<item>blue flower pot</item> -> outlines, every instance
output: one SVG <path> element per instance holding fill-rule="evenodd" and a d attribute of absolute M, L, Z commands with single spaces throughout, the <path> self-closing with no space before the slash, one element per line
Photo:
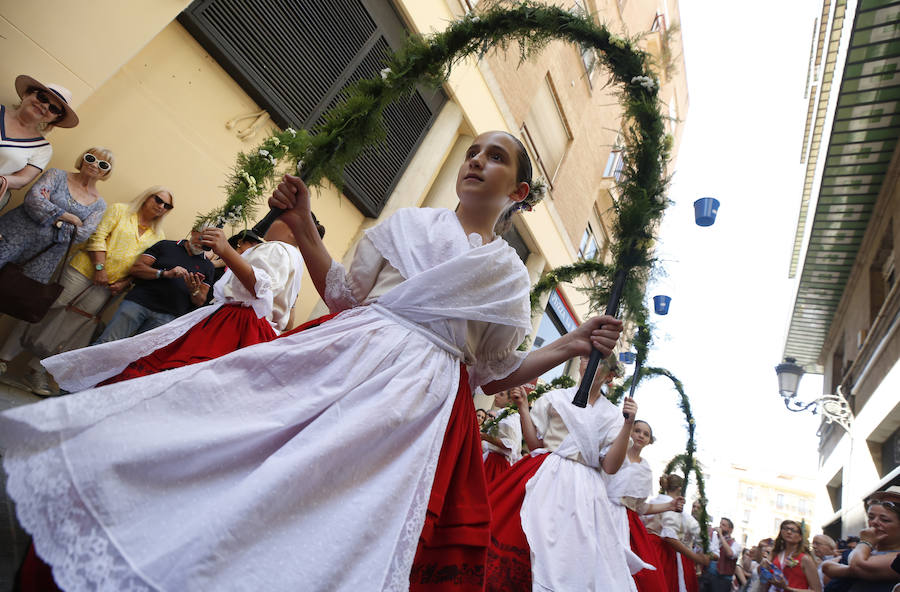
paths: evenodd
<path fill-rule="evenodd" d="M 667 315 L 669 307 L 671 301 L 671 297 L 664 295 L 658 295 L 653 297 L 654 306 L 654 310 L 656 314 L 661 315 Z"/>
<path fill-rule="evenodd" d="M 718 209 L 720 205 L 719 201 L 714 198 L 709 197 L 705 197 L 694 201 L 695 217 L 695 221 L 698 226 L 705 227 L 713 225 L 715 221 Z"/>
<path fill-rule="evenodd" d="M 636 360 L 636 353 L 629 351 L 627 352 L 620 352 L 619 357 L 619 361 L 625 364 L 633 364 Z"/>

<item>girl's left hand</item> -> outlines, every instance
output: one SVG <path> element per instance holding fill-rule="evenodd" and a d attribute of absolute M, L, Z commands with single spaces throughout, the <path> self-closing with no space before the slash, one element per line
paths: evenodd
<path fill-rule="evenodd" d="M 230 248 L 227 238 L 223 229 L 212 227 L 207 227 L 201 233 L 200 242 L 205 246 L 211 248 L 216 255 L 221 255 L 222 252 Z"/>
<path fill-rule="evenodd" d="M 588 356 L 593 349 L 597 349 L 605 357 L 611 353 L 619 338 L 623 328 L 622 321 L 606 314 L 588 319 L 572 332 L 566 335 L 571 340 L 572 350 L 572 357 L 579 356 Z"/>
<path fill-rule="evenodd" d="M 629 397 L 625 397 L 622 410 L 626 417 L 625 424 L 633 423 L 636 416 L 637 411 L 638 407 L 636 403 L 633 398 Z"/>

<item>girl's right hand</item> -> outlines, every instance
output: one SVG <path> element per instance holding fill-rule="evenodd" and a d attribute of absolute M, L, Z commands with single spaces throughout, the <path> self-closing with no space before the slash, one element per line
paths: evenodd
<path fill-rule="evenodd" d="M 301 215 L 305 218 L 309 218 L 311 207 L 308 188 L 300 177 L 287 174 L 283 176 L 283 180 L 277 187 L 268 201 L 269 207 L 283 210 Z"/>
<path fill-rule="evenodd" d="M 528 406 L 527 397 L 524 391 L 521 387 L 515 387 L 510 390 L 509 398 L 520 410 L 524 406 Z"/>

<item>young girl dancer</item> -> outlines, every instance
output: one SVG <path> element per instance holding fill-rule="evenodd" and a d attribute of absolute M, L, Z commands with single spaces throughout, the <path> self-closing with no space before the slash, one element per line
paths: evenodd
<path fill-rule="evenodd" d="M 665 580 L 657 547 L 640 518 L 641 515 L 650 515 L 668 511 L 681 512 L 685 499 L 679 496 L 667 502 L 652 504 L 646 503 L 652 488 L 652 472 L 648 462 L 640 456 L 644 448 L 655 441 L 650 425 L 644 420 L 635 420 L 631 434 L 631 445 L 621 468 L 614 474 L 606 476 L 607 493 L 613 505 L 618 535 L 624 544 L 628 544 L 634 553 L 645 563 L 658 568 L 653 570 L 643 569 L 631 573 L 639 592 L 664 592 L 666 588 Z"/>
<path fill-rule="evenodd" d="M 522 457 L 522 435 L 519 418 L 514 414 L 509 414 L 498 423 L 496 434 L 481 433 L 485 474 L 488 483 L 505 472 Z M 524 396 L 524 390 L 520 387 L 515 387 L 507 391 L 502 391 L 495 394 L 491 414 L 495 417 L 506 407 L 510 400 L 510 393 L 515 392 L 520 396 Z"/>
<path fill-rule="evenodd" d="M 276 221 L 269 229 L 264 242 L 238 253 L 229 243 L 221 229 L 209 228 L 202 232 L 202 242 L 224 261 L 228 268 L 221 280 L 215 283 L 213 304 L 195 310 L 153 330 L 127 339 L 63 353 L 46 359 L 42 362 L 63 389 L 74 392 L 86 389 L 98 384 L 109 384 L 216 358 L 241 348 L 274 339 L 289 323 L 292 309 L 299 293 L 303 261 L 290 229 L 284 222 Z"/>
<path fill-rule="evenodd" d="M 680 511 L 672 510 L 642 518 L 656 545 L 667 587 L 670 592 L 696 592 L 699 588 L 694 564 L 706 566 L 710 559 L 696 552 L 682 541 L 690 536 L 687 517 Z M 659 481 L 661 489 L 666 492 L 650 500 L 650 504 L 665 504 L 681 498 L 684 480 L 679 475 L 663 475 Z"/>
<path fill-rule="evenodd" d="M 619 538 L 609 535 L 617 529 L 601 472 L 615 473 L 622 464 L 637 407 L 631 398 L 626 399 L 623 410 L 630 418 L 623 420 L 623 412 L 601 395 L 602 375 L 598 374 L 590 393 L 588 406 L 582 409 L 571 403 L 577 387 L 553 390 L 542 396 L 529 411 L 527 397 L 515 396 L 525 441 L 532 453 L 489 485 L 492 516 L 486 591 L 569 590 L 623 592 L 634 588 L 628 562 L 640 562 Z"/>
<path fill-rule="evenodd" d="M 405 209 L 368 231 L 359 244 L 349 273 L 328 254 L 311 219 L 309 194 L 299 178 L 287 176 L 268 203 L 286 210 L 281 219 L 292 229 L 314 285 L 337 316 L 322 325 L 208 361 L 7 411 L 0 416 L 0 446 L 4 447 L 9 490 L 24 526 L 32 533 L 38 553 L 53 566 L 63 588 L 122 590 L 330 590 L 481 589 L 487 538 L 487 501 L 470 385 L 481 385 L 488 394 L 524 383 L 573 356 L 588 354 L 592 346 L 608 355 L 620 335 L 621 322 L 605 316 L 592 319 L 546 347 L 526 354 L 516 351 L 530 325 L 528 273 L 512 248 L 493 234 L 495 224 L 529 196 L 530 163 L 521 144 L 505 131 L 479 135 L 467 151 L 457 179 L 459 210 Z"/>

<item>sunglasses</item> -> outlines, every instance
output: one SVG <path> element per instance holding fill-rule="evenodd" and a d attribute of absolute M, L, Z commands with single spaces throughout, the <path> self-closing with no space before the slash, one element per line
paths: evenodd
<path fill-rule="evenodd" d="M 800 534 L 800 530 L 794 527 L 786 526 L 781 528 L 782 531 L 796 534 Z"/>
<path fill-rule="evenodd" d="M 104 171 L 111 169 L 111 165 L 108 161 L 98 159 L 97 157 L 90 153 L 86 153 L 82 156 L 85 163 L 92 164 L 96 163 L 99 168 Z"/>
<path fill-rule="evenodd" d="M 873 500 L 867 505 L 867 510 L 875 505 L 879 505 L 891 510 L 897 513 L 900 513 L 900 503 L 891 501 L 879 500 Z"/>
<path fill-rule="evenodd" d="M 37 100 L 42 103 L 48 105 L 48 110 L 53 114 L 57 116 L 62 116 L 65 112 L 64 108 L 61 107 L 52 102 L 49 95 L 45 91 L 41 90 L 37 90 L 35 93 Z"/>
<path fill-rule="evenodd" d="M 157 195 L 153 194 L 152 197 L 155 200 L 157 204 L 162 206 L 167 210 L 171 210 L 174 208 L 173 204 L 169 203 L 165 201 Z"/>

